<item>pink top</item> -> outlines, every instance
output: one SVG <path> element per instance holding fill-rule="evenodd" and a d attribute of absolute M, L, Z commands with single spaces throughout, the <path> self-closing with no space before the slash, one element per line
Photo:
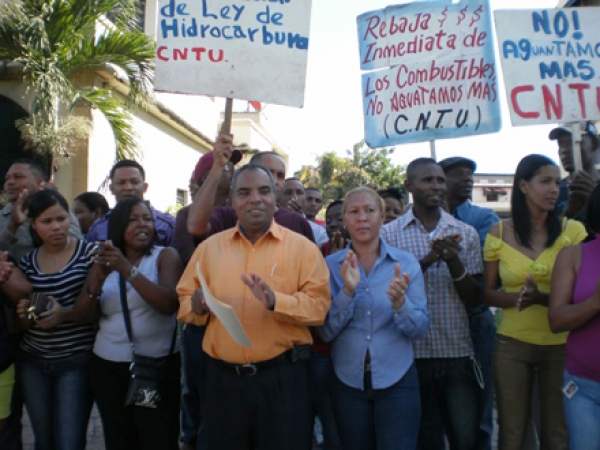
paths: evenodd
<path fill-rule="evenodd" d="M 597 315 L 578 329 L 571 331 L 567 339 L 567 359 L 565 367 L 570 374 L 595 381 L 600 383 L 600 335 L 600 315 Z M 581 245 L 581 261 L 573 296 L 573 304 L 581 303 L 595 293 L 600 271 L 600 234 L 595 240 Z"/>

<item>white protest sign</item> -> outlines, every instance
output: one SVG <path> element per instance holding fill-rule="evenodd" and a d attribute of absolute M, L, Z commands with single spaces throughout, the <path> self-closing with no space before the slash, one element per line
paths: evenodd
<path fill-rule="evenodd" d="M 512 124 L 516 126 L 600 119 L 600 36 L 598 29 L 600 22 L 600 8 L 587 7 L 583 8 L 527 10 L 502 10 L 494 13 L 499 48 Z"/>
<path fill-rule="evenodd" d="M 362 74 L 363 106 L 366 142 L 373 147 L 489 133 L 500 130 L 501 121 L 490 7 L 487 0 L 464 0 L 455 4 L 450 1 L 418 2 L 393 6 L 363 14 L 357 18 L 361 69 L 365 70 L 380 69 Z"/>
<path fill-rule="evenodd" d="M 301 107 L 303 106 L 309 36 L 311 0 L 277 0 L 261 1 L 239 0 L 160 0 L 158 14 L 155 89 L 161 91 L 219 96 Z"/>

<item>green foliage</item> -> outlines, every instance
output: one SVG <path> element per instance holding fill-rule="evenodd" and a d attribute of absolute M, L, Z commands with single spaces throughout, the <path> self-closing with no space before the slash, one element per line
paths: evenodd
<path fill-rule="evenodd" d="M 373 149 L 367 146 L 364 141 L 360 141 L 350 150 L 346 150 L 347 157 L 338 156 L 335 152 L 328 152 L 316 158 L 316 166 L 304 166 L 293 175 L 297 177 L 306 185 L 318 187 L 322 192 L 324 201 L 341 199 L 348 190 L 366 184 L 374 185 L 378 188 L 401 187 L 405 177 L 405 168 L 401 166 L 396 166 L 389 160 L 394 151 L 394 148 Z"/>
<path fill-rule="evenodd" d="M 22 82 L 34 95 L 31 116 L 18 124 L 25 140 L 42 152 L 62 157 L 69 154 L 68 142 L 79 137 L 85 127 L 81 122 L 75 127 L 67 118 L 77 101 L 86 101 L 104 113 L 114 130 L 118 157 L 135 157 L 138 148 L 128 108 L 145 105 L 152 98 L 154 41 L 137 28 L 138 0 L 14 0 L 0 6 L 0 62 L 20 64 L 22 71 Z M 130 86 L 129 98 L 123 100 L 108 89 L 91 86 L 75 86 L 72 78 L 78 71 L 108 67 Z M 105 19 L 110 15 L 112 23 Z"/>
<path fill-rule="evenodd" d="M 176 205 L 171 205 L 166 209 L 166 213 L 171 215 L 174 217 L 176 217 L 180 209 L 184 207 L 184 205 L 180 204 L 174 204 Z"/>

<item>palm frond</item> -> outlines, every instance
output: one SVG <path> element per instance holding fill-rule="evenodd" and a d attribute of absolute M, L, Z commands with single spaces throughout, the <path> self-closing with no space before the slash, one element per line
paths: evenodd
<path fill-rule="evenodd" d="M 72 49 L 72 55 L 68 58 L 61 58 L 64 64 L 64 72 L 71 73 L 82 68 L 97 65 L 109 65 L 113 66 L 126 77 L 130 88 L 130 93 L 128 97 L 128 106 L 137 105 L 145 106 L 153 97 L 154 64 L 155 46 L 154 41 L 142 32 L 132 32 L 124 33 L 117 30 L 107 30 L 97 37 L 89 36 L 80 40 L 76 49 Z"/>
<path fill-rule="evenodd" d="M 135 106 L 145 106 L 152 100 L 154 68 L 154 41 L 139 30 L 139 0 L 13 0 L 0 6 L 0 61 L 11 61 L 22 65 L 22 81 L 28 92 L 34 93 L 32 117 L 18 125 L 30 144 L 60 156 L 70 128 L 69 122 L 59 117 L 59 109 L 64 105 L 73 105 L 83 97 L 104 114 L 113 130 L 115 136 L 118 158 L 135 157 L 139 151 L 128 108 Z M 125 101 L 105 89 L 97 89 L 92 86 L 75 86 L 70 77 L 79 70 L 110 65 L 129 85 L 130 93 Z M 106 16 L 112 23 L 105 21 Z"/>
<path fill-rule="evenodd" d="M 22 134 L 26 148 L 33 149 L 41 153 L 53 154 L 55 163 L 59 163 L 62 160 L 72 157 L 71 153 L 75 143 L 79 140 L 89 137 L 91 130 L 91 123 L 89 119 L 81 116 L 67 116 L 62 119 L 59 126 L 47 123 L 45 117 L 41 117 L 37 114 L 33 114 L 29 117 L 22 119 L 16 121 L 16 126 Z"/>
<path fill-rule="evenodd" d="M 117 97 L 109 89 L 94 89 L 96 90 L 81 91 L 78 96 L 88 101 L 96 108 L 103 113 L 110 125 L 114 134 L 116 146 L 116 159 L 134 159 L 139 158 L 139 147 L 137 141 L 137 135 L 133 127 L 133 120 L 123 101 Z"/>

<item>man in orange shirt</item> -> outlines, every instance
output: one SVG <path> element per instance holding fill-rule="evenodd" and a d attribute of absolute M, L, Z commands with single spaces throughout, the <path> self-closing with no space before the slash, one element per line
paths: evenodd
<path fill-rule="evenodd" d="M 205 420 L 208 448 L 249 450 L 310 449 L 312 434 L 312 403 L 308 362 L 310 357 L 309 346 L 312 342 L 309 326 L 322 324 L 330 307 L 329 272 L 318 248 L 305 237 L 281 227 L 273 221 L 276 202 L 275 183 L 269 171 L 258 165 L 247 165 L 238 170 L 232 179 L 232 203 L 239 221 L 236 227 L 210 237 L 197 248 L 177 288 L 180 299 L 179 321 L 207 326 L 203 348 L 211 358 L 208 369 Z M 196 273 L 197 264 L 211 291 L 217 299 L 233 307 L 252 344 L 252 349 L 236 344 L 220 322 L 209 310 L 204 301 Z"/>

